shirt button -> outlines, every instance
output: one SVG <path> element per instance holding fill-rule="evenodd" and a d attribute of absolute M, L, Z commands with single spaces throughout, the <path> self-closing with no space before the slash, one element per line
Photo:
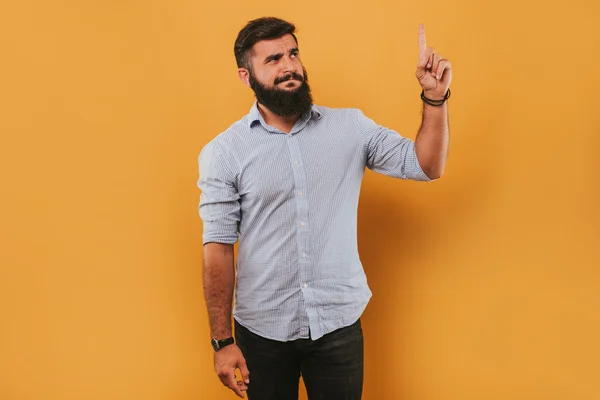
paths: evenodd
<path fill-rule="evenodd" d="M 307 256 L 306 252 L 305 254 L 304 252 L 302 255 L 303 258 L 306 258 Z"/>
<path fill-rule="evenodd" d="M 303 223 L 302 221 L 300 224 L 301 227 L 304 227 L 305 225 L 304 221 Z"/>
<path fill-rule="evenodd" d="M 300 164 L 297 160 L 294 164 L 295 166 L 299 166 Z"/>
<path fill-rule="evenodd" d="M 305 283 L 301 286 L 304 288 L 307 288 L 308 284 L 307 286 L 307 283 Z"/>
<path fill-rule="evenodd" d="M 303 193 L 301 192 L 303 191 L 298 191 L 298 196 L 301 197 Z"/>

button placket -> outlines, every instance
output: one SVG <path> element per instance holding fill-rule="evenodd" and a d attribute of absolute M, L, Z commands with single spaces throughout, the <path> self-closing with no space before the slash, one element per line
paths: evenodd
<path fill-rule="evenodd" d="M 288 146 L 291 157 L 291 162 L 294 179 L 295 196 L 297 208 L 297 224 L 299 267 L 299 284 L 302 289 L 307 289 L 310 276 L 310 242 L 308 226 L 308 203 L 306 197 L 306 177 L 300 150 L 296 134 L 288 138 Z M 311 301 L 305 297 L 305 301 L 308 305 Z"/>

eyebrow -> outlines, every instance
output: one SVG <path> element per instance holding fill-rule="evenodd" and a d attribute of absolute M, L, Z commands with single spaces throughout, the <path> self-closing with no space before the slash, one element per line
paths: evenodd
<path fill-rule="evenodd" d="M 265 57 L 264 63 L 267 63 L 271 61 L 272 60 L 276 60 L 282 57 L 283 55 L 283 53 L 278 53 L 267 56 L 266 59 Z M 289 50 L 289 54 L 297 53 L 299 52 L 298 47 L 295 47 Z"/>

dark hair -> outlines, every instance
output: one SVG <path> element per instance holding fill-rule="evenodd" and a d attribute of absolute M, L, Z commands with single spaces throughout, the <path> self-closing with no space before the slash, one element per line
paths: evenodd
<path fill-rule="evenodd" d="M 297 43 L 299 42 L 294 34 L 295 30 L 294 24 L 275 17 L 262 17 L 248 22 L 244 28 L 240 30 L 234 45 L 234 53 L 238 68 L 244 68 L 251 69 L 250 58 L 252 54 L 253 46 L 258 42 L 262 40 L 268 40 L 280 38 L 287 34 L 291 34 Z"/>

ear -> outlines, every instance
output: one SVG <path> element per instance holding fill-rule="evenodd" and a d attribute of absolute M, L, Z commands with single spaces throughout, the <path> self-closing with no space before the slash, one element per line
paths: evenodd
<path fill-rule="evenodd" d="M 248 69 L 244 68 L 239 68 L 238 71 L 238 75 L 240 79 L 246 86 L 250 87 L 249 77 L 249 73 Z"/>

